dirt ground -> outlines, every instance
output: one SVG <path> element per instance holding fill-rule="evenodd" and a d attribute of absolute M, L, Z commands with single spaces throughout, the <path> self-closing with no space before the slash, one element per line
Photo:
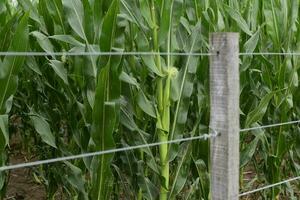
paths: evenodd
<path fill-rule="evenodd" d="M 28 168 L 21 168 L 23 169 L 18 169 L 10 171 L 9 180 L 6 197 L 4 200 L 42 200 L 46 199 L 46 193 L 44 187 L 35 181 L 30 169 Z M 25 154 L 23 153 L 21 149 L 21 145 L 19 143 L 20 139 L 16 136 L 14 136 L 10 145 L 11 147 L 10 159 L 10 163 L 14 164 L 32 161 L 35 159 L 30 158 Z"/>

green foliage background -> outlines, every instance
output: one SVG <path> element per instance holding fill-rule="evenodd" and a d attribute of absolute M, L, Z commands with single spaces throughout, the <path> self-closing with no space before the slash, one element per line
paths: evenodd
<path fill-rule="evenodd" d="M 0 56 L 0 165 L 8 163 L 9 140 L 13 133 L 11 119 L 16 116 L 21 117 L 22 122 L 20 130 L 26 151 L 44 159 L 179 138 L 200 135 L 208 132 L 209 112 L 208 79 L 208 57 L 204 56 L 131 56 L 58 56 L 20 57 Z M 212 32 L 240 32 L 240 51 L 249 53 L 256 52 L 300 52 L 299 0 L 112 0 L 40 0 L 33 3 L 29 0 L 19 0 L 17 6 L 12 6 L 9 1 L 0 1 L 0 51 L 88 52 L 126 51 L 181 52 L 209 52 L 208 36 Z M 158 148 L 151 148 L 41 166 L 33 170 L 35 177 L 44 184 L 50 200 L 61 187 L 66 199 L 209 199 L 209 156 L 207 140 L 173 145 L 162 145 Z M 300 119 L 299 56 L 249 56 L 240 56 L 241 102 L 241 128 Z M 287 177 L 299 175 L 300 137 L 300 126 L 284 126 L 265 130 L 257 130 L 241 134 L 241 192 L 258 186 L 277 182 Z M 289 184 L 255 194 L 265 199 L 273 199 L 283 196 L 289 199 L 297 199 L 299 184 Z M 5 194 L 8 173 L 0 173 L 1 196 Z M 248 182 L 246 173 L 249 169 L 254 176 Z"/>

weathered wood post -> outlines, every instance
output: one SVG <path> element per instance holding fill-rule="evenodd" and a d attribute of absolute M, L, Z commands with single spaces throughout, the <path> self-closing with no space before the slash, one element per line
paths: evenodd
<path fill-rule="evenodd" d="M 211 194 L 212 200 L 237 200 L 239 192 L 239 118 L 239 37 L 239 33 L 212 33 L 210 36 L 210 44 L 212 56 L 210 58 L 210 100 L 211 108 L 210 127 L 212 131 L 216 131 L 220 136 L 211 139 Z"/>

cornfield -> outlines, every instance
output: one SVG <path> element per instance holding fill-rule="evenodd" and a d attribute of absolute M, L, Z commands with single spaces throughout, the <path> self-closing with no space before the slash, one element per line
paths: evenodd
<path fill-rule="evenodd" d="M 40 160 L 78 154 L 202 135 L 209 132 L 209 56 L 193 56 L 192 52 L 209 53 L 208 37 L 211 32 L 240 32 L 240 51 L 250 53 L 240 57 L 240 115 L 242 128 L 295 120 L 300 118 L 300 94 L 299 89 L 300 57 L 295 55 L 252 55 L 253 52 L 300 52 L 299 0 L 97 0 L 20 0 L 16 1 L 2 0 L 0 4 L 0 52 L 47 52 L 48 56 L 16 56 L 4 55 L 0 57 L 0 167 L 10 163 L 10 153 L 14 151 L 10 144 L 15 134 L 20 134 L 22 150 Z M 65 199 L 91 200 L 120 199 L 154 200 L 181 199 L 210 199 L 209 176 L 209 141 L 195 141 L 176 144 L 163 144 L 159 146 L 38 166 L 31 170 L 32 178 L 46 189 L 47 199 L 55 199 L 58 193 Z M 300 174 L 300 127 L 289 125 L 278 128 L 261 129 L 241 134 L 240 189 L 244 191 Z M 249 195 L 247 199 L 300 199 L 300 184 L 296 182 Z M 5 198 L 11 172 L 0 172 L 0 199 Z M 122 55 L 122 52 L 154 52 L 152 54 Z M 121 52 L 111 55 L 91 55 L 95 52 Z M 67 53 L 87 52 L 87 55 L 73 56 Z M 187 53 L 176 57 L 172 52 Z M 51 52 L 64 52 L 59 57 Z"/>

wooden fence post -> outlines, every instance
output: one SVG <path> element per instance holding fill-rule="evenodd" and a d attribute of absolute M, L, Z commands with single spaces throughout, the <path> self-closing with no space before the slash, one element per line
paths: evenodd
<path fill-rule="evenodd" d="M 211 139 L 211 159 L 211 194 L 212 200 L 237 200 L 239 192 L 239 118 L 239 51 L 239 33 L 212 33 L 210 36 L 210 44 L 212 56 L 210 58 L 210 98 L 211 110 L 210 125 L 211 131 L 216 131 L 220 136 Z"/>

